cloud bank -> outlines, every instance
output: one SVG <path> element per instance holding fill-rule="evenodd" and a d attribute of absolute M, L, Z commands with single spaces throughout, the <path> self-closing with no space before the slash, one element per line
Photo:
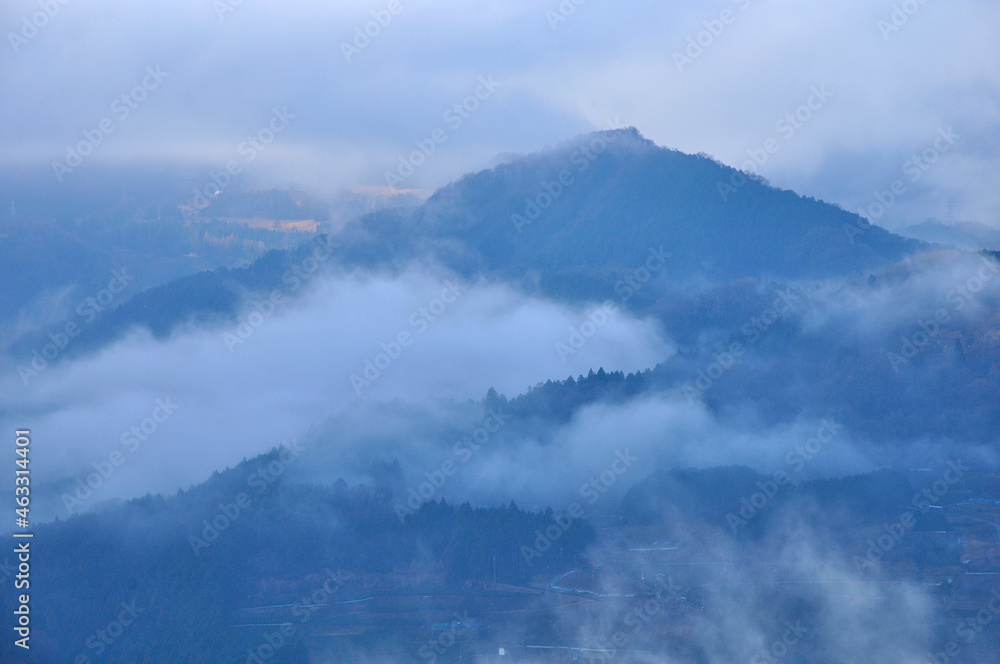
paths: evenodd
<path fill-rule="evenodd" d="M 104 137 L 70 179 L 94 161 L 217 169 L 240 156 L 239 146 L 265 129 L 276 107 L 292 115 L 287 128 L 246 164 L 248 181 L 322 189 L 385 184 L 385 173 L 439 129 L 442 137 L 405 186 L 429 190 L 487 164 L 499 153 L 533 151 L 577 133 L 613 125 L 635 125 L 655 142 L 689 152 L 706 152 L 737 167 L 747 163 L 778 185 L 835 202 L 891 228 L 928 217 L 997 223 L 1000 197 L 996 190 L 1000 118 L 1000 76 L 991 59 L 1000 12 L 989 0 L 959 0 L 947 4 L 851 1 L 825 7 L 801 6 L 781 0 L 720 0 L 692 7 L 644 1 L 623 8 L 613 4 L 479 0 L 472 2 L 241 3 L 182 0 L 164 8 L 149 2 L 61 4 L 52 16 L 38 19 L 39 4 L 20 0 L 0 9 L 6 54 L 0 60 L 0 77 L 19 100 L 0 109 L 0 163 L 13 168 L 37 167 L 38 178 L 55 180 L 50 164 L 95 131 Z M 898 181 L 905 188 L 882 213 L 872 205 Z M 938 132 L 951 130 L 957 138 L 947 151 L 932 154 Z M 147 67 L 160 67 L 166 77 L 149 86 Z M 499 84 L 488 94 L 476 94 L 483 76 Z M 816 89 L 826 90 L 821 103 L 813 96 Z"/>

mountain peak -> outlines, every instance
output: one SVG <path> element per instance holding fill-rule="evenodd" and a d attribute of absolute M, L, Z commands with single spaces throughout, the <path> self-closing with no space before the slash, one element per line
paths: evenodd
<path fill-rule="evenodd" d="M 670 270 L 682 275 L 709 270 L 723 278 L 756 277 L 794 278 L 850 274 L 883 267 L 924 246 L 920 242 L 896 236 L 839 207 L 769 186 L 763 178 L 742 173 L 705 155 L 692 155 L 656 145 L 633 127 L 585 133 L 546 150 L 513 159 L 494 168 L 470 174 L 436 192 L 413 216 L 414 227 L 440 241 L 458 241 L 477 250 L 479 263 L 485 268 L 524 272 L 542 267 L 559 270 L 627 269 L 641 264 L 650 249 L 662 246 L 675 255 Z"/>

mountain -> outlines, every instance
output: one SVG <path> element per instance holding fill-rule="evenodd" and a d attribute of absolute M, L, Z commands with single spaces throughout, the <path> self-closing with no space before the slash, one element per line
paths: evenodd
<path fill-rule="evenodd" d="M 763 179 L 746 175 L 703 155 L 696 156 L 657 146 L 631 128 L 587 134 L 548 150 L 469 175 L 439 190 L 419 209 L 397 218 L 374 214 L 360 221 L 369 238 L 381 238 L 395 226 L 399 237 L 414 238 L 409 247 L 414 252 L 432 247 L 461 266 L 518 275 L 527 272 L 589 274 L 642 267 L 652 250 L 662 248 L 673 255 L 668 270 L 676 275 L 707 274 L 727 279 L 745 276 L 785 278 L 848 275 L 885 266 L 925 246 L 920 242 L 896 236 L 839 207 L 769 186 Z"/>
<path fill-rule="evenodd" d="M 321 273 L 368 268 L 379 277 L 403 265 L 437 262 L 461 274 L 579 304 L 617 292 L 616 278 L 652 271 L 639 299 L 619 298 L 628 315 L 662 329 L 661 362 L 631 373 L 594 366 L 586 375 L 542 382 L 510 398 L 491 389 L 483 401 L 436 399 L 421 379 L 414 381 L 413 401 L 336 400 L 329 418 L 309 426 L 282 421 L 281 430 L 298 437 L 191 486 L 167 464 L 155 468 L 183 491 L 138 498 L 123 475 L 98 492 L 126 460 L 110 436 L 92 461 L 73 430 L 63 471 L 32 485 L 36 518 L 57 503 L 69 516 L 38 525 L 31 608 L 37 661 L 172 662 L 290 662 L 359 659 L 427 664 L 495 660 L 537 661 L 532 649 L 551 649 L 551 659 L 584 658 L 613 644 L 630 658 L 696 662 L 753 660 L 749 646 L 721 659 L 712 654 L 720 617 L 736 614 L 736 625 L 793 625 L 818 643 L 840 643 L 845 592 L 872 603 L 871 634 L 891 640 L 896 623 L 939 636 L 990 600 L 989 580 L 998 568 L 995 522 L 1000 486 L 993 452 L 1000 416 L 995 396 L 1000 373 L 1000 266 L 988 256 L 941 250 L 888 233 L 834 206 L 776 189 L 707 158 L 659 148 L 632 130 L 596 133 L 468 176 L 441 189 L 417 209 L 381 209 L 294 248 L 270 251 L 248 266 L 201 271 L 143 291 L 87 321 L 60 359 L 95 350 L 140 325 L 161 339 L 184 325 L 202 329 L 249 314 L 247 302 L 276 288 L 291 301 Z M 242 399 L 237 371 L 221 389 L 208 380 L 215 367 L 190 366 L 200 380 L 190 389 L 151 363 L 133 361 L 144 376 L 119 391 L 130 396 L 146 385 L 187 392 L 186 404 L 217 391 L 203 418 L 236 425 L 217 405 L 230 400 L 277 422 L 281 401 L 327 397 L 325 384 L 348 379 L 323 357 L 338 352 L 338 334 L 318 324 L 321 349 L 257 375 L 269 399 Z M 86 423 L 78 404 L 92 401 L 110 415 L 115 387 L 87 374 L 76 398 L 69 380 L 24 385 L 36 411 L 38 441 L 56 441 L 48 411 Z M 300 210 L 287 192 L 217 197 L 199 226 L 266 215 L 298 222 Z M 172 460 L 223 450 L 235 460 L 244 434 L 193 427 L 154 440 Z M 140 232 L 144 245 L 92 241 L 93 246 L 143 248 L 165 242 L 144 223 L 78 225 L 91 238 Z M 559 352 L 530 319 L 507 335 L 519 352 L 535 342 Z M 932 625 L 906 617 L 918 592 L 942 603 Z M 408 354 L 434 370 L 457 363 L 450 345 Z M 166 421 L 153 412 L 117 439 L 126 448 Z M 335 312 L 350 322 L 384 304 L 367 298 Z M 84 255 L 71 232 L 52 236 L 67 258 Z M 309 350 L 306 324 L 286 330 L 282 342 Z M 468 364 L 484 391 L 499 372 L 486 365 Z M 48 329 L 14 347 L 20 359 L 46 340 Z M 14 573 L 13 557 L 0 555 L 0 581 Z M 797 627 L 828 615 L 834 627 Z M 91 272 L 113 266 L 95 252 Z M 0 607 L 13 616 L 15 597 L 3 595 Z M 13 660 L 9 639 L 0 646 L 0 661 Z M 626 348 L 637 337 L 620 335 L 613 343 Z M 301 381 L 302 393 L 282 388 Z"/>
<path fill-rule="evenodd" d="M 970 250 L 1000 250 L 1000 230 L 977 222 L 959 222 L 952 224 L 945 224 L 929 220 L 918 224 L 909 226 L 901 231 L 905 236 L 928 242 Z"/>
<path fill-rule="evenodd" d="M 99 286 L 101 277 L 105 282 L 115 266 L 111 257 L 105 252 L 82 238 L 67 231 L 54 224 L 42 223 L 16 225 L 0 223 L 0 282 L 5 285 L 0 291 L 0 311 L 5 319 L 10 320 L 23 307 L 43 294 L 53 294 L 76 282 L 82 290 L 94 289 Z"/>
<path fill-rule="evenodd" d="M 302 262 L 319 258 L 319 266 L 329 256 L 333 245 L 328 235 L 319 235 L 293 249 L 270 251 L 249 265 L 235 268 L 222 267 L 186 276 L 142 291 L 122 303 L 96 313 L 93 307 L 84 309 L 82 318 L 78 315 L 75 320 L 82 320 L 78 334 L 63 355 L 67 358 L 96 349 L 123 336 L 133 327 L 147 328 L 156 338 L 165 338 L 179 325 L 223 323 L 236 317 L 248 296 L 280 288 L 284 294 L 292 296 L 301 292 L 313 276 L 301 268 Z M 11 355 L 26 358 L 39 343 L 46 343 L 46 334 L 59 332 L 66 323 L 59 323 L 21 336 L 10 348 Z"/>
<path fill-rule="evenodd" d="M 171 496 L 147 496 L 38 527 L 32 581 L 33 661 L 156 662 L 315 662 L 318 653 L 390 652 L 379 661 L 428 662 L 441 626 L 460 614 L 467 625 L 441 648 L 442 661 L 460 661 L 448 649 L 456 641 L 473 650 L 479 640 L 517 645 L 517 637 L 572 642 L 575 624 L 595 615 L 609 618 L 663 601 L 680 628 L 674 642 L 696 652 L 717 607 L 731 601 L 732 588 L 746 585 L 741 576 L 755 574 L 766 584 L 773 575 L 788 575 L 781 598 L 800 601 L 789 609 L 810 616 L 811 607 L 801 605 L 791 563 L 775 560 L 759 542 L 784 533 L 783 524 L 789 513 L 822 534 L 837 533 L 845 550 L 864 552 L 867 539 L 879 538 L 915 490 L 904 477 L 885 471 L 788 487 L 747 468 L 654 470 L 631 488 L 620 505 L 624 524 L 597 528 L 588 516 L 573 518 L 549 508 L 525 511 L 512 502 L 487 508 L 429 500 L 402 521 L 396 517 L 393 490 L 378 484 L 298 483 L 285 476 L 261 480 L 262 467 L 297 463 L 278 449 L 216 474 L 203 483 Z M 958 575 L 955 537 L 892 549 L 890 557 L 909 568 L 919 564 L 929 578 Z M 717 563 L 719 541 L 744 545 L 737 557 Z M 776 487 L 773 501 L 749 506 L 768 481 Z M 12 639 L 0 645 L 3 661 L 14 661 Z M 5 612 L 13 613 L 15 596 L 7 593 L 0 601 Z M 625 581 L 630 592 L 618 595 L 611 584 Z M 804 572 L 805 588 L 822 587 Z M 936 530 L 954 528 L 937 515 Z M 961 617 L 960 609 L 950 608 L 951 625 Z M 975 528 L 965 525 L 961 536 L 976 535 Z M 837 530 L 843 523 L 852 526 L 849 535 Z"/>
<path fill-rule="evenodd" d="M 437 191 L 420 208 L 388 208 L 365 215 L 334 236 L 339 248 L 329 265 L 383 267 L 429 256 L 467 276 L 487 275 L 503 278 L 546 295 L 578 302 L 615 296 L 617 282 L 638 270 L 655 269 L 675 280 L 731 281 L 742 277 L 787 279 L 851 276 L 881 269 L 928 245 L 891 234 L 840 208 L 773 187 L 704 156 L 694 156 L 657 146 L 631 128 L 587 134 L 548 150 L 469 175 Z M 134 325 L 146 327 L 158 335 L 168 334 L 176 325 L 189 320 L 233 320 L 245 295 L 281 287 L 283 278 L 303 249 L 275 250 L 247 269 L 205 271 L 146 292 L 99 318 L 73 347 L 76 353 L 117 338 Z M 219 206 L 247 215 L 253 205 L 269 207 L 275 215 L 291 204 L 287 194 L 273 193 L 266 196 L 220 198 Z M 638 310 L 653 303 L 660 293 L 649 287 L 631 306 Z M 45 334 L 22 337 L 13 349 L 28 353 Z"/>

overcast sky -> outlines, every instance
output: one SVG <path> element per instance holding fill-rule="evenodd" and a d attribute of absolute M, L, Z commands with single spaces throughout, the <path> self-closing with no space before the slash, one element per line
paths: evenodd
<path fill-rule="evenodd" d="M 109 119 L 113 127 L 79 169 L 99 161 L 221 168 L 234 159 L 262 184 L 302 186 L 322 191 L 385 183 L 384 173 L 439 127 L 445 139 L 406 184 L 428 190 L 491 164 L 502 153 L 535 151 L 585 131 L 630 124 L 658 144 L 693 153 L 704 152 L 739 168 L 771 139 L 772 152 L 758 170 L 775 184 L 859 210 L 898 179 L 906 189 L 876 222 L 891 227 L 932 217 L 1000 224 L 1000 104 L 1000 6 L 994 0 L 906 1 L 910 14 L 896 13 L 890 0 L 849 0 L 823 4 L 773 0 L 713 0 L 709 2 L 526 0 L 284 2 L 253 0 L 173 0 L 169 3 L 51 0 L 50 18 L 37 1 L 4 1 L 0 16 L 4 44 L 0 45 L 0 166 L 50 165 Z M 250 162 L 240 143 L 268 126 L 276 107 L 294 117 Z M 480 77 L 499 83 L 479 89 L 478 108 L 464 117 L 445 112 L 481 87 Z M 375 37 L 355 43 L 356 30 L 373 21 L 373 11 L 386 25 L 368 26 Z M 906 160 L 926 150 L 935 163 L 917 171 Z M 122 97 L 142 83 L 125 118 Z M 795 125 L 777 123 L 809 101 Z M 149 77 L 147 67 L 166 73 L 162 80 Z M 953 140 L 937 139 L 951 127 Z"/>

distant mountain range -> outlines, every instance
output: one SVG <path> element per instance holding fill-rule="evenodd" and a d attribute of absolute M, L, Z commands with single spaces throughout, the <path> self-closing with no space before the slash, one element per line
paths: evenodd
<path fill-rule="evenodd" d="M 588 134 L 536 154 L 519 158 L 462 178 L 438 191 L 421 206 L 382 209 L 362 216 L 337 235 L 338 253 L 331 266 L 396 266 L 410 259 L 431 257 L 465 275 L 494 275 L 548 295 L 578 301 L 612 297 L 617 280 L 652 263 L 673 279 L 727 281 L 743 277 L 787 279 L 850 276 L 876 271 L 928 246 L 922 242 L 894 235 L 839 207 L 776 188 L 704 156 L 694 156 L 657 146 L 631 128 Z M 112 339 L 132 325 L 146 326 L 161 334 L 193 316 L 232 315 L 236 304 L 231 292 L 277 287 L 295 251 L 286 251 L 284 257 L 270 256 L 247 270 L 198 273 L 154 292 L 140 294 L 89 331 L 96 343 Z M 244 215 L 253 215 L 255 202 L 276 209 L 282 218 L 293 217 L 287 196 L 272 195 L 219 202 Z"/>
<path fill-rule="evenodd" d="M 611 297 L 664 333 L 663 362 L 631 373 L 594 366 L 586 375 L 548 380 L 508 398 L 482 380 L 482 402 L 353 403 L 301 433 L 308 460 L 294 465 L 286 447 L 246 460 L 174 495 L 96 502 L 38 529 L 36 629 L 45 661 L 106 650 L 97 637 L 122 606 L 145 616 L 108 650 L 106 662 L 304 661 L 315 653 L 339 661 L 375 653 L 380 661 L 439 661 L 411 652 L 461 609 L 472 614 L 495 652 L 537 634 L 570 643 L 561 610 L 581 604 L 580 626 L 615 604 L 591 604 L 601 573 L 630 581 L 621 602 L 665 600 L 676 635 L 661 641 L 694 644 L 735 593 L 761 582 L 768 611 L 782 597 L 806 616 L 820 613 L 797 599 L 798 590 L 819 588 L 811 558 L 800 577 L 781 570 L 771 544 L 827 548 L 862 573 L 883 563 L 896 574 L 961 595 L 973 569 L 995 571 L 995 524 L 964 509 L 986 510 L 1000 494 L 1000 476 L 979 467 L 995 460 L 1000 370 L 1000 269 L 995 254 L 970 255 L 893 234 L 833 205 L 783 191 L 708 158 L 657 147 L 632 128 L 591 134 L 465 177 L 439 190 L 419 206 L 377 209 L 294 247 L 270 250 L 247 265 L 229 264 L 238 251 L 216 253 L 212 267 L 121 296 L 84 327 L 59 360 L 100 349 L 139 325 L 162 339 L 188 323 L 203 329 L 236 319 L 253 296 L 277 288 L 292 298 L 308 290 L 301 269 L 312 256 L 316 274 L 368 269 L 382 273 L 433 261 L 470 279 L 480 277 L 565 303 L 583 304 Z M 241 227 L 240 241 L 285 241 L 220 219 L 118 224 L 113 217 L 92 226 L 65 219 L 19 229 L 4 250 L 15 260 L 0 269 L 12 310 L 67 284 L 96 289 L 120 261 L 180 260 L 188 231 Z M 567 483 L 559 502 L 615 485 L 616 465 L 580 487 L 534 455 L 544 449 L 587 455 L 604 445 L 622 463 L 633 441 L 647 446 L 633 476 L 589 513 L 515 504 L 533 499 L 530 485 Z M 301 208 L 286 192 L 221 196 L 207 210 L 232 218 L 299 219 Z M 670 459 L 700 456 L 702 446 L 752 456 L 756 445 L 780 446 L 785 468 L 670 468 Z M 462 474 L 455 442 L 488 410 L 509 419 Z M 69 474 L 32 489 L 69 510 L 82 479 Z M 26 333 L 7 349 L 10 372 L 62 324 Z M 308 616 L 278 654 L 274 633 L 293 624 L 288 617 Z M 942 613 L 941 625 L 961 624 L 965 604 Z M 926 482 L 948 468 L 962 468 L 957 480 Z M 337 598 L 309 594 L 336 578 Z M 893 468 L 836 478 L 839 468 Z M 87 483 L 110 467 L 103 459 L 87 468 Z M 454 473 L 450 501 L 435 491 Z M 508 465 L 512 475 L 495 480 L 493 463 Z M 855 586 L 832 579 L 836 598 Z M 474 493 L 491 484 L 501 500 Z M 802 424 L 822 419 L 824 429 L 804 429 Z M 634 299 L 630 279 L 646 283 Z M 289 346 L 299 343 L 297 328 L 286 335 Z M 11 616 L 13 595 L 0 603 Z M 338 315 L 366 315 L 365 306 Z M 879 615 L 892 602 L 879 596 Z"/>
<path fill-rule="evenodd" d="M 924 222 L 906 227 L 901 231 L 903 235 L 927 242 L 969 250 L 981 249 L 995 251 L 1000 250 L 1000 230 L 977 222 L 958 222 L 951 225 L 929 220 Z"/>
<path fill-rule="evenodd" d="M 897 261 L 934 246 L 888 233 L 837 207 L 774 188 L 703 156 L 692 156 L 657 147 L 631 129 L 588 134 L 546 151 L 467 176 L 439 190 L 418 208 L 383 209 L 360 217 L 335 236 L 320 235 L 296 249 L 271 251 L 249 266 L 199 272 L 137 294 L 101 314 L 83 330 L 61 359 L 98 349 L 139 325 L 162 339 L 182 324 L 224 324 L 236 319 L 250 296 L 277 288 L 294 297 L 307 289 L 288 287 L 296 265 L 318 247 L 329 253 L 323 269 L 391 268 L 421 259 L 434 259 L 468 277 L 487 276 L 544 296 L 582 304 L 613 296 L 637 315 L 654 317 L 682 351 L 625 392 L 685 388 L 733 341 L 754 344 L 758 364 L 734 367 L 703 396 L 709 406 L 753 402 L 780 419 L 791 413 L 838 404 L 845 420 L 887 441 L 920 434 L 984 436 L 1000 417 L 988 389 L 997 345 L 990 331 L 995 315 L 963 322 L 956 309 L 952 329 L 929 340 L 937 352 L 902 358 L 917 318 L 905 317 L 875 337 L 860 342 L 852 325 L 803 326 L 810 296 L 795 295 L 801 304 L 794 313 L 758 331 L 746 325 L 769 307 L 783 285 L 824 279 L 851 298 L 874 296 L 881 288 L 900 289 L 894 300 L 909 298 L 906 282 L 916 273 L 953 260 L 939 251 L 904 268 Z M 582 385 L 554 386 L 533 396 L 533 408 L 567 417 L 586 400 Z M 658 272 L 634 299 L 623 298 L 615 286 L 652 266 Z M 23 335 L 11 348 L 11 358 L 22 362 L 54 327 Z M 940 359 L 970 381 L 965 389 L 947 389 L 945 375 L 921 368 Z M 949 396 L 938 408 L 924 407 L 933 394 Z M 948 415 L 964 408 L 967 416 L 958 420 Z M 924 317 L 941 303 L 929 302 Z M 595 393 L 607 398 L 604 382 Z M 909 374 L 898 373 L 905 359 Z M 74 266 L 72 254 L 62 262 Z"/>
<path fill-rule="evenodd" d="M 416 232 L 442 241 L 458 239 L 474 250 L 486 268 L 502 270 L 583 270 L 595 266 L 633 268 L 643 265 L 649 248 L 664 247 L 674 255 L 671 272 L 707 272 L 724 278 L 826 276 L 843 275 L 886 265 L 920 248 L 920 243 L 895 236 L 838 207 L 768 186 L 763 180 L 746 175 L 705 156 L 694 156 L 657 146 L 632 128 L 585 135 L 551 149 L 474 174 L 441 189 L 407 219 Z"/>

